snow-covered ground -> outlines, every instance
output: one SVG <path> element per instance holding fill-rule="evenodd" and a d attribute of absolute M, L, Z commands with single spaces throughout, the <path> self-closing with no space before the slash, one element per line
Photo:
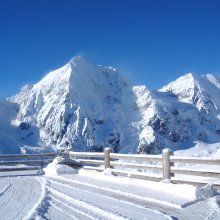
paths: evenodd
<path fill-rule="evenodd" d="M 19 219 L 102 219 L 135 219 L 139 220 L 144 219 L 220 219 L 220 196 L 214 191 L 207 189 L 202 190 L 190 185 L 184 185 L 133 179 L 126 177 L 118 177 L 110 175 L 111 172 L 102 173 L 94 171 L 76 170 L 72 170 L 72 174 L 65 174 L 70 172 L 72 168 L 67 168 L 63 165 L 58 165 L 59 169 L 55 165 L 52 173 L 53 165 L 46 170 L 46 175 L 42 176 L 26 176 L 0 177 L 0 214 L 2 220 Z M 57 175 L 58 170 L 61 174 Z M 211 195 L 215 197 L 208 198 Z"/>

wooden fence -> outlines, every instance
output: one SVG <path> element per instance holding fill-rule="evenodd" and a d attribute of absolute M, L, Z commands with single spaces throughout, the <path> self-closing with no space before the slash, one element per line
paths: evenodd
<path fill-rule="evenodd" d="M 4 154 L 0 155 L 0 172 L 23 171 L 40 171 L 55 158 L 56 154 L 52 153 L 45 153 L 43 154 Z"/>
<path fill-rule="evenodd" d="M 169 180 L 175 183 L 185 183 L 202 186 L 211 181 L 214 187 L 220 189 L 220 159 L 219 159 L 188 157 L 180 157 L 174 156 L 172 151 L 169 149 L 164 149 L 161 155 L 152 155 L 130 154 L 124 154 L 112 153 L 110 148 L 105 148 L 104 152 L 75 152 L 71 151 L 67 152 L 70 158 L 77 159 L 84 169 L 103 171 L 108 168 L 111 168 L 112 174 L 117 175 L 156 181 Z M 22 155 L 18 154 L 14 155 L 0 155 L 0 172 L 31 170 L 41 170 L 44 166 L 52 161 L 57 154 L 53 153 L 48 154 L 36 154 Z M 208 169 L 197 169 L 177 167 L 176 164 L 203 164 L 208 166 L 211 165 L 218 165 L 218 168 L 214 170 Z M 208 177 L 208 180 L 201 180 L 190 178 L 190 176 L 203 177 Z M 25 167 L 15 166 L 12 165 L 19 165 L 24 163 Z M 186 175 L 182 177 L 178 177 L 179 174 Z"/>
<path fill-rule="evenodd" d="M 157 181 L 166 180 L 171 181 L 175 183 L 187 183 L 189 184 L 203 186 L 210 182 L 212 182 L 214 188 L 220 189 L 220 159 L 201 158 L 191 157 L 180 157 L 174 156 L 172 151 L 169 149 L 164 149 L 161 155 L 152 155 L 130 154 L 124 154 L 112 153 L 110 148 L 105 148 L 104 152 L 97 153 L 89 152 L 69 152 L 70 157 L 76 158 L 80 163 L 84 165 L 84 169 L 103 171 L 108 168 L 111 168 L 111 172 L 115 175 L 126 176 L 133 178 L 143 179 Z M 202 169 L 196 169 L 190 168 L 190 169 L 174 166 L 177 164 L 182 164 L 203 164 L 208 166 L 211 165 L 218 165 L 218 169 L 217 167 L 216 170 Z M 190 178 L 190 176 L 203 177 L 208 177 L 208 180 L 201 180 Z M 186 176 L 177 177 L 177 174 L 181 174 Z M 155 171 L 151 173 L 148 171 Z M 127 167 L 130 170 L 126 170 Z M 133 169 L 136 171 L 131 171 Z"/>

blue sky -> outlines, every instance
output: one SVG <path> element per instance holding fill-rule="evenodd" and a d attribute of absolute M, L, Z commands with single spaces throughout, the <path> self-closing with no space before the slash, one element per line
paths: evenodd
<path fill-rule="evenodd" d="M 124 76 L 129 78 L 135 84 L 144 84 L 151 89 L 158 89 L 167 83 L 188 72 L 194 72 L 199 74 L 210 73 L 220 74 L 220 0 L 214 0 L 107 0 L 1 0 L 0 5 L 0 97 L 6 97 L 14 94 L 19 91 L 20 87 L 27 83 L 34 83 L 41 79 L 46 73 L 63 65 L 76 55 L 81 55 L 92 62 L 118 68 Z"/>

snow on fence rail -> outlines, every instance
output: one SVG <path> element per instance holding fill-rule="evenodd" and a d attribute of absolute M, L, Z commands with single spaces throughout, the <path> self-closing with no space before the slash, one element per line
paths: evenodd
<path fill-rule="evenodd" d="M 43 154 L 0 154 L 0 172 L 22 171 L 38 170 L 42 170 L 43 167 L 51 162 L 55 158 L 56 154 L 54 153 L 45 153 Z M 26 165 L 24 166 L 20 166 L 18 165 Z"/>
<path fill-rule="evenodd" d="M 70 157 L 85 158 L 90 158 L 88 159 L 78 159 L 82 164 L 86 164 L 83 168 L 92 170 L 103 171 L 108 168 L 111 168 L 112 173 L 116 175 L 128 176 L 132 178 L 138 178 L 142 179 L 158 181 L 163 180 L 170 180 L 175 183 L 187 183 L 195 185 L 203 185 L 207 184 L 210 180 L 207 181 L 203 180 L 200 181 L 191 179 L 188 175 L 194 176 L 201 176 L 205 177 L 214 178 L 220 178 L 220 171 L 216 170 L 214 171 L 210 170 L 196 169 L 190 169 L 175 167 L 174 163 L 188 163 L 195 164 L 216 165 L 220 165 L 220 159 L 201 158 L 189 157 L 180 157 L 174 156 L 172 151 L 169 149 L 164 149 L 161 155 L 150 155 L 128 154 L 124 154 L 112 153 L 110 148 L 105 148 L 104 152 L 97 153 L 89 152 L 74 152 L 70 151 Z M 215 179 L 213 179 L 212 183 L 215 188 L 220 188 L 220 182 L 215 182 Z M 159 174 L 146 173 L 145 171 L 149 171 L 151 170 L 163 173 Z M 181 179 L 176 177 L 175 178 L 175 174 L 180 174 L 187 175 Z M 147 162 L 152 162 L 157 164 L 141 164 L 136 161 Z M 124 168 L 128 168 L 132 169 L 141 170 L 141 172 L 135 170 L 134 172 L 125 170 Z M 99 166 L 87 166 L 90 164 Z M 122 170 L 118 169 L 122 166 Z M 162 165 L 156 165 L 159 163 Z M 100 159 L 103 158 L 103 160 Z M 123 161 L 126 160 L 126 162 Z"/>

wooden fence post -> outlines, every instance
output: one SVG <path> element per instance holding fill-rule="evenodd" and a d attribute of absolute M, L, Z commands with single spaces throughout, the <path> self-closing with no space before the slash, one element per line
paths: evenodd
<path fill-rule="evenodd" d="M 111 168 L 110 161 L 111 161 L 110 156 L 110 154 L 112 150 L 110 147 L 106 147 L 104 150 L 104 155 L 105 165 L 105 169 L 110 168 Z"/>
<path fill-rule="evenodd" d="M 165 150 L 164 148 L 162 152 L 162 156 L 163 172 L 163 177 L 164 181 L 166 179 L 170 180 L 172 175 L 171 170 L 171 168 L 172 164 L 170 160 L 170 156 L 173 155 L 173 151 L 171 149 L 167 148 Z"/>

